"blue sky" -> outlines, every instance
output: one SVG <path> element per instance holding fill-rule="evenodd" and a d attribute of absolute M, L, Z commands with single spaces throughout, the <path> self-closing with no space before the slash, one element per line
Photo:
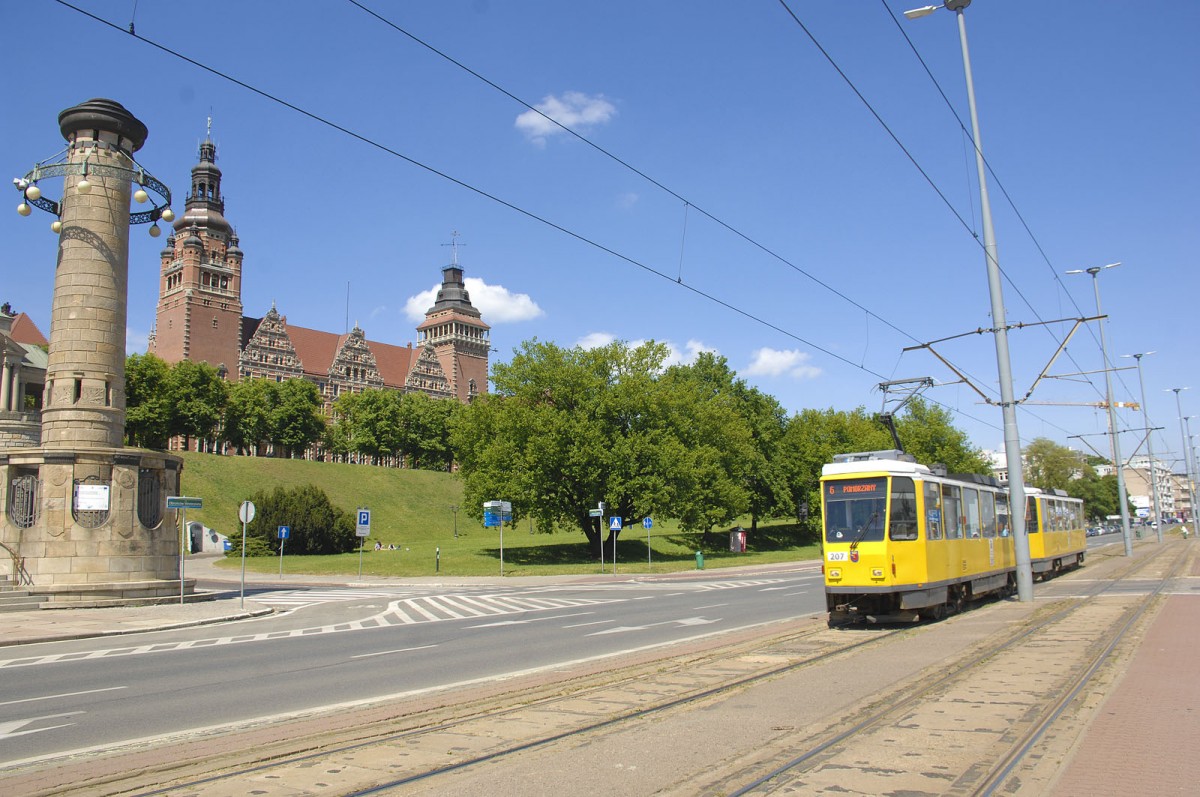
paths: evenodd
<path fill-rule="evenodd" d="M 172 189 L 179 212 L 210 114 L 229 218 L 245 252 L 243 301 L 248 315 L 262 315 L 274 301 L 293 324 L 342 332 L 347 315 L 374 339 L 405 345 L 429 303 L 455 231 L 473 299 L 491 325 L 498 360 L 532 337 L 568 346 L 617 339 L 667 341 L 682 361 L 710 349 L 788 409 L 882 407 L 881 381 L 930 376 L 939 385 L 927 392 L 981 448 L 1002 447 L 1002 416 L 928 352 L 903 348 L 992 327 L 970 142 L 900 30 L 906 33 L 962 120 L 968 120 L 958 29 L 950 11 L 906 22 L 907 2 L 622 2 L 444 0 L 436 3 L 362 2 L 395 28 L 350 2 L 74 2 L 115 29 L 53 0 L 0 4 L 13 58 L 0 89 L 0 136 L 13 178 L 60 151 L 57 112 L 94 96 L 119 100 L 151 130 L 137 160 Z M 989 183 L 1010 325 L 1095 315 L 1092 279 L 1064 271 L 1122 261 L 1099 277 L 1111 357 L 1154 350 L 1143 362 L 1155 450 L 1177 458 L 1182 445 L 1173 387 L 1183 387 L 1183 414 L 1200 413 L 1200 377 L 1196 376 L 1197 224 L 1200 5 L 977 0 L 966 12 L 985 153 L 997 177 Z M 1020 435 L 1106 451 L 1104 400 L 1103 376 L 1043 379 L 1018 416 Z M 2 296 L 47 331 L 56 243 L 44 212 L 26 218 L 0 213 Z M 131 235 L 129 350 L 141 350 L 153 322 L 161 244 L 139 227 Z M 1010 331 L 1015 392 L 1023 396 L 1072 327 L 1057 323 Z M 948 340 L 935 348 L 993 398 L 998 398 L 994 338 L 985 333 Z M 1099 330 L 1094 324 L 1078 331 L 1050 375 L 1101 370 Z M 125 33 L 132 18 L 138 35 L 304 110 L 304 115 Z M 1125 456 L 1141 442 L 1142 414 L 1120 410 Z M 1114 374 L 1116 401 L 1140 400 L 1135 369 Z M 589 141 L 563 133 L 504 92 L 562 121 Z M 414 40 L 413 36 L 476 72 L 476 77 Z"/>

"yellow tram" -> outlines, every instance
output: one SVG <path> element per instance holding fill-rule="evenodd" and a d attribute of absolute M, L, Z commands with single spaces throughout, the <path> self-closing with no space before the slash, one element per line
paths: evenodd
<path fill-rule="evenodd" d="M 839 454 L 823 468 L 821 480 L 823 516 L 823 565 L 830 626 L 859 621 L 886 622 L 938 619 L 972 600 L 990 594 L 1010 595 L 1016 588 L 1014 542 L 1009 530 L 1009 495 L 994 478 L 972 474 L 947 474 L 941 466 L 927 467 L 899 450 Z M 1027 487 L 1026 525 L 1034 574 L 1044 577 L 1083 563 L 1086 546 L 1082 501 L 1056 491 L 1052 493 Z"/>

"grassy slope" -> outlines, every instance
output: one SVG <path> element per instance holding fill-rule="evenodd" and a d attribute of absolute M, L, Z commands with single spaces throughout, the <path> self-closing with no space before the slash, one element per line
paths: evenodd
<path fill-rule="evenodd" d="M 237 513 L 240 503 L 256 491 L 314 483 L 326 492 L 334 504 L 350 512 L 360 506 L 372 509 L 371 537 L 361 563 L 364 575 L 499 575 L 501 534 L 497 528 L 485 528 L 462 509 L 462 484 L 447 473 L 263 458 L 233 457 L 186 453 L 181 494 L 203 498 L 204 510 L 188 510 L 188 521 L 197 520 L 231 537 L 241 533 Z M 748 554 L 729 554 L 726 534 L 713 534 L 709 546 L 702 543 L 699 535 L 681 534 L 671 522 L 656 524 L 651 536 L 652 564 L 648 566 L 645 530 L 639 526 L 625 531 L 618 545 L 618 573 L 657 572 L 695 568 L 695 550 L 703 547 L 706 567 L 809 559 L 819 555 L 813 545 L 799 546 L 790 525 L 761 525 L 748 542 Z M 599 572 L 599 564 L 588 560 L 582 532 L 562 530 L 552 534 L 530 534 L 527 520 L 516 529 L 504 528 L 504 574 L 526 575 Z M 358 573 L 359 555 L 287 557 L 285 546 L 284 567 L 286 573 Z M 269 572 L 278 570 L 278 558 L 250 560 L 247 568 Z M 400 546 L 400 550 L 373 552 L 374 541 Z M 457 515 L 458 538 L 454 538 L 455 520 L 451 505 L 460 505 Z"/>

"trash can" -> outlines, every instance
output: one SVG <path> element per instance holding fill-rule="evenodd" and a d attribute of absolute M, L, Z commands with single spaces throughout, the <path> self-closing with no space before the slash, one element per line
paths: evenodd
<path fill-rule="evenodd" d="M 730 551 L 734 553 L 746 553 L 746 532 L 740 526 L 730 531 Z"/>
<path fill-rule="evenodd" d="M 702 551 L 697 550 L 695 554 L 696 562 L 696 568 L 700 570 L 704 569 L 704 559 Z"/>

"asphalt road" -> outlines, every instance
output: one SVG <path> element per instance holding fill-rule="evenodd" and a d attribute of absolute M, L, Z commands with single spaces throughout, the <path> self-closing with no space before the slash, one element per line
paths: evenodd
<path fill-rule="evenodd" d="M 426 588 L 255 590 L 254 600 L 288 610 L 284 614 L 244 622 L 110 638 L 41 644 L 4 650 L 0 668 L 0 765 L 253 721 L 276 716 L 376 701 L 390 696 L 440 690 L 629 652 L 824 611 L 820 572 L 810 565 L 793 570 L 732 578 L 716 572 L 682 578 L 545 586 L 495 586 L 432 591 Z"/>

